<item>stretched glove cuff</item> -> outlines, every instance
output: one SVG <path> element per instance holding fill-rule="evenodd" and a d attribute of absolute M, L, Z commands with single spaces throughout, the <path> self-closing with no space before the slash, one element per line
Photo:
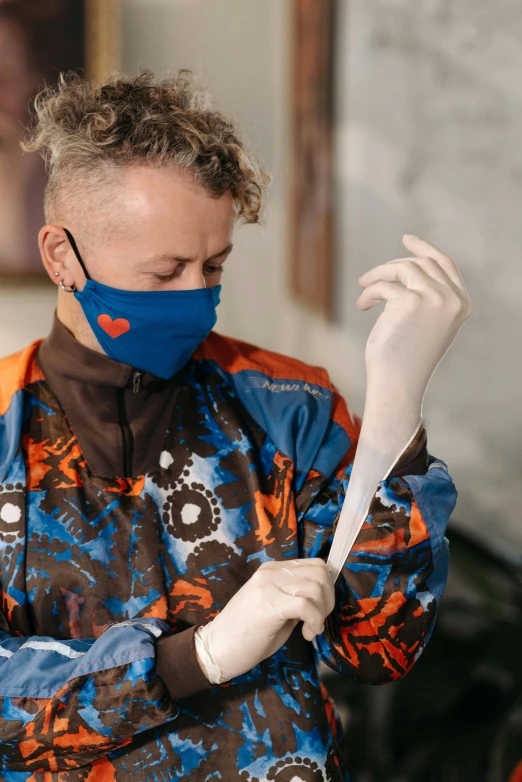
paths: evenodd
<path fill-rule="evenodd" d="M 228 680 L 222 673 L 215 661 L 212 652 L 210 622 L 209 624 L 198 627 L 195 633 L 195 643 L 198 659 L 203 670 L 208 679 L 211 684 L 220 684 Z"/>

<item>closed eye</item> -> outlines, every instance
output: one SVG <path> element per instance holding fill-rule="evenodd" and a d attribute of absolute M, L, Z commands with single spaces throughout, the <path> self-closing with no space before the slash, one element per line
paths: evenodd
<path fill-rule="evenodd" d="M 172 273 L 165 275 L 154 274 L 154 278 L 161 283 L 167 283 L 181 276 L 186 265 L 185 263 L 180 263 Z M 205 265 L 203 269 L 204 276 L 210 276 L 222 274 L 225 270 L 224 264 L 212 265 Z"/>
<path fill-rule="evenodd" d="M 166 275 L 162 275 L 154 274 L 154 278 L 159 282 L 166 283 L 180 276 L 184 268 L 184 264 L 179 264 L 172 273 Z M 181 266 L 181 271 L 180 269 Z"/>
<path fill-rule="evenodd" d="M 224 272 L 225 268 L 224 264 L 220 264 L 222 265 L 209 265 L 205 267 L 204 268 L 204 274 L 210 276 L 216 274 L 220 274 Z"/>

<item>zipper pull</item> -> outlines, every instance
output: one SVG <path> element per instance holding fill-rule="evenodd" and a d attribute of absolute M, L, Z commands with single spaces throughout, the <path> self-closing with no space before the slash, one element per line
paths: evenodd
<path fill-rule="evenodd" d="M 144 374 L 144 372 L 142 371 L 136 370 L 133 375 L 133 393 L 137 394 L 139 392 L 141 380 Z"/>

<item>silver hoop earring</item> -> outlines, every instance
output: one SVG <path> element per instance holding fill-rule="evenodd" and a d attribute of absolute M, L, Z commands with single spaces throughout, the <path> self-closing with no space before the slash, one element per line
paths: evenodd
<path fill-rule="evenodd" d="M 68 293 L 72 293 L 76 291 L 77 289 L 75 284 L 73 282 L 73 285 L 69 287 L 64 286 L 63 281 L 60 281 L 60 286 L 62 290 Z"/>

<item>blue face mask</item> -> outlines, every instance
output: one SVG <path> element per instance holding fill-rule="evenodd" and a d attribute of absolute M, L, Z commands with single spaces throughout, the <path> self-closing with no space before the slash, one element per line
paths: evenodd
<path fill-rule="evenodd" d="M 216 308 L 219 303 L 221 286 L 192 290 L 146 291 L 129 291 L 116 289 L 93 281 L 88 274 L 73 237 L 68 230 L 64 229 L 87 280 L 82 291 L 75 290 L 74 295 L 81 305 L 88 322 L 105 353 L 112 359 L 164 379 L 170 378 L 186 365 L 196 349 L 210 333 L 217 320 Z"/>

